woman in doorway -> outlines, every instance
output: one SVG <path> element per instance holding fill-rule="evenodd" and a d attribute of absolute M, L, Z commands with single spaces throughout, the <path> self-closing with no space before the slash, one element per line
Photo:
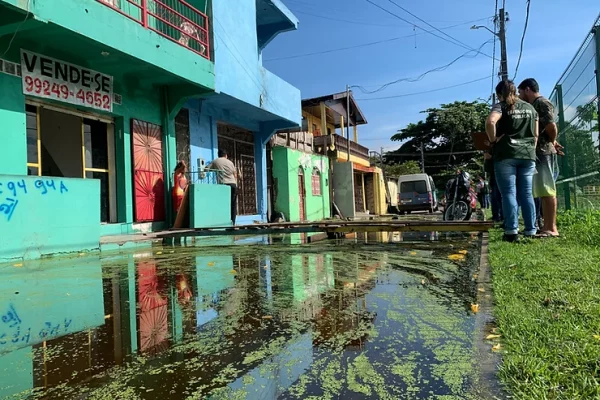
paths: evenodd
<path fill-rule="evenodd" d="M 533 176 L 535 171 L 535 150 L 538 134 L 537 113 L 531 105 L 519 99 L 516 94 L 516 87 L 512 81 L 504 80 L 497 85 L 496 92 L 499 102 L 494 105 L 486 123 L 486 132 L 493 147 L 493 157 L 496 180 L 501 193 L 505 232 L 504 237 L 505 241 L 513 242 L 518 240 L 518 210 L 521 205 L 525 227 L 524 236 L 533 237 L 537 234 L 535 223 L 536 214 L 532 191 Z"/>
<path fill-rule="evenodd" d="M 173 179 L 174 185 L 172 195 L 174 208 L 176 213 L 178 212 L 183 200 L 185 192 L 187 188 L 188 183 L 185 174 L 187 169 L 186 165 L 184 161 L 179 161 L 174 171 L 174 175 Z"/>

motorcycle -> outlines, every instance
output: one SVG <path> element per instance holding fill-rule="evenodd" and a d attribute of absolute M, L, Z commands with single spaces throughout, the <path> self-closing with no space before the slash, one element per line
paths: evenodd
<path fill-rule="evenodd" d="M 446 199 L 446 205 L 443 216 L 443 220 L 448 221 L 465 221 L 470 220 L 473 212 L 477 206 L 477 197 L 473 189 L 470 184 L 470 177 L 468 173 L 463 171 L 458 171 L 457 176 L 447 182 L 445 195 Z"/>

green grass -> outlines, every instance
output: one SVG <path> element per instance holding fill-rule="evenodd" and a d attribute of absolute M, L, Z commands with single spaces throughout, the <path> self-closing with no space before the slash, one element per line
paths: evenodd
<path fill-rule="evenodd" d="M 493 231 L 490 237 L 490 261 L 492 268 L 496 304 L 495 313 L 503 344 L 503 360 L 499 376 L 510 392 L 518 399 L 600 399 L 600 212 L 590 212 L 583 213 L 564 213 L 559 216 L 560 239 L 534 240 L 518 244 L 501 243 L 501 232 Z"/>

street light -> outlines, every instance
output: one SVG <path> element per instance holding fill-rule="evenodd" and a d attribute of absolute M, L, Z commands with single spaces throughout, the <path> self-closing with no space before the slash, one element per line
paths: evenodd
<path fill-rule="evenodd" d="M 488 28 L 489 27 L 483 26 L 474 25 L 469 29 L 475 30 L 480 29 L 482 28 L 487 30 L 496 36 L 499 37 L 498 33 L 495 32 Z"/>

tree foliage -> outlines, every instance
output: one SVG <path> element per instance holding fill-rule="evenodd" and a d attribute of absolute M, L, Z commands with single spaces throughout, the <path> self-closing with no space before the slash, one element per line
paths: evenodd
<path fill-rule="evenodd" d="M 564 141 L 567 145 L 567 158 L 562 160 L 561 168 L 562 166 L 561 177 L 565 178 L 569 177 L 582 175 L 591 172 L 595 172 L 600 170 L 600 154 L 597 146 L 598 138 L 598 122 L 597 106 L 595 102 L 588 103 L 590 104 L 578 106 L 576 116 L 571 123 L 567 124 L 566 128 L 559 139 Z M 588 177 L 577 181 L 577 186 L 584 186 L 590 184 L 597 185 L 600 181 L 598 176 Z M 565 168 L 568 168 L 567 173 L 565 173 Z"/>
<path fill-rule="evenodd" d="M 422 145 L 425 155 L 425 169 L 428 174 L 439 177 L 436 181 L 441 181 L 455 172 L 458 168 L 477 173 L 481 171 L 482 160 L 475 153 L 465 154 L 460 153 L 474 150 L 471 136 L 472 132 L 485 132 L 485 122 L 490 110 L 488 104 L 477 101 L 473 102 L 458 101 L 450 104 L 443 104 L 437 108 L 431 108 L 421 112 L 426 115 L 424 120 L 409 124 L 392 136 L 391 140 L 403 142 L 398 150 L 386 154 L 386 163 L 403 163 L 409 160 L 420 162 Z M 453 153 L 453 155 L 431 156 L 436 153 Z"/>

